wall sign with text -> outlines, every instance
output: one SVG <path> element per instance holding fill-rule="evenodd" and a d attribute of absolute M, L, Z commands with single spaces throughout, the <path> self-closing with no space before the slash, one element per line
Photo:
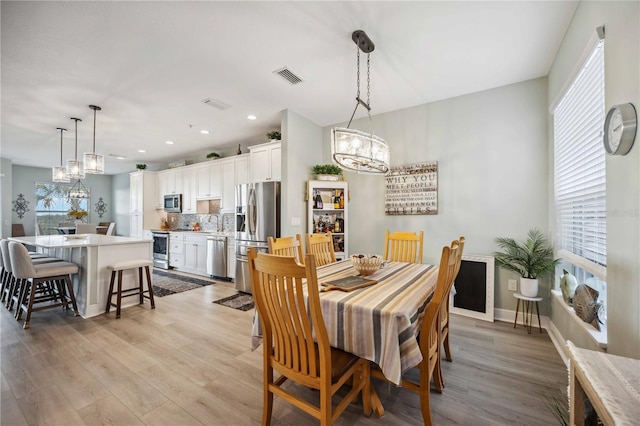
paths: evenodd
<path fill-rule="evenodd" d="M 425 215 L 437 214 L 438 210 L 438 202 L 437 192 L 438 188 L 437 177 L 437 162 L 428 162 L 424 163 L 410 164 L 392 167 L 385 177 L 386 184 L 385 211 L 386 215 Z"/>

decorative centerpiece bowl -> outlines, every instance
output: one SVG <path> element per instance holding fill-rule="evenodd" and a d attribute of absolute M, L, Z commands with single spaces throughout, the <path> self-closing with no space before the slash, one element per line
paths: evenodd
<path fill-rule="evenodd" d="M 380 255 L 372 254 L 355 254 L 351 256 L 351 260 L 354 267 L 359 273 L 359 275 L 363 276 L 367 276 L 372 274 L 380 268 L 384 258 Z"/>

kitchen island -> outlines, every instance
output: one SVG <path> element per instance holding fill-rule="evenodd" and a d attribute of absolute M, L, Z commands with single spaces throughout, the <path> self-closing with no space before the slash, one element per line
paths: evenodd
<path fill-rule="evenodd" d="M 79 268 L 78 274 L 72 275 L 74 290 L 80 315 L 84 318 L 93 317 L 104 313 L 109 289 L 110 273 L 107 266 L 116 262 L 137 259 L 145 259 L 152 260 L 153 239 L 112 236 L 96 234 L 82 234 L 78 235 L 60 235 L 13 237 L 8 239 L 31 246 L 35 246 L 39 252 L 77 264 Z M 125 271 L 123 281 L 125 288 L 136 287 L 137 280 L 134 271 Z M 138 303 L 137 298 L 123 299 L 123 307 L 134 305 Z"/>

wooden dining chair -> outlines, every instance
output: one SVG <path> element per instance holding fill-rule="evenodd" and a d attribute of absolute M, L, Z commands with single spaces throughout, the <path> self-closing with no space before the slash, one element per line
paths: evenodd
<path fill-rule="evenodd" d="M 280 256 L 294 256 L 299 264 L 304 262 L 304 257 L 302 243 L 302 239 L 300 234 L 296 234 L 296 237 L 284 237 L 278 238 L 268 237 L 268 253 Z"/>
<path fill-rule="evenodd" d="M 433 425 L 430 408 L 430 385 L 431 377 L 437 378 L 434 373 L 440 354 L 438 316 L 442 303 L 446 303 L 445 298 L 452 285 L 457 261 L 457 253 L 459 249 L 458 242 L 454 241 L 450 247 L 445 246 L 442 250 L 435 291 L 431 300 L 428 304 L 420 326 L 420 331 L 418 339 L 423 360 L 413 368 L 418 369 L 419 381 L 415 383 L 404 376 L 401 381 L 401 386 L 419 394 L 421 408 L 424 424 L 428 426 Z M 382 372 L 377 368 L 371 368 L 371 376 L 387 380 Z"/>
<path fill-rule="evenodd" d="M 262 425 L 269 425 L 272 417 L 273 396 L 276 395 L 318 419 L 323 426 L 333 424 L 349 404 L 362 392 L 365 415 L 369 415 L 371 411 L 371 395 L 369 361 L 330 346 L 328 335 L 321 310 L 314 255 L 308 254 L 304 260 L 304 265 L 297 263 L 295 258 L 259 253 L 252 247 L 248 251 L 249 270 L 253 295 L 263 331 L 263 348 L 264 399 Z M 319 407 L 295 395 L 291 386 L 285 388 L 281 386 L 287 379 L 319 391 Z M 348 380 L 352 380 L 350 389 L 334 408 L 332 401 L 334 396 Z M 304 299 L 305 285 L 308 296 L 308 305 Z M 274 370 L 281 376 L 274 381 Z"/>
<path fill-rule="evenodd" d="M 449 342 L 449 325 L 450 303 L 450 296 L 452 284 L 448 293 L 445 297 L 444 301 L 441 305 L 438 321 L 440 325 L 439 332 L 439 339 L 441 347 L 444 349 L 446 360 L 451 363 L 452 359 Z M 458 248 L 454 273 L 452 280 L 454 284 L 460 268 L 465 241 L 465 237 L 461 236 L 458 240 Z M 435 382 L 437 391 L 441 393 L 444 386 L 444 379 L 442 371 L 442 357 L 439 357 L 439 361 L 437 364 L 435 373 L 439 378 Z"/>
<path fill-rule="evenodd" d="M 384 251 L 384 259 L 388 261 L 395 261 L 413 263 L 422 263 L 423 245 L 423 231 L 421 231 L 417 234 L 413 232 L 397 232 L 391 233 L 388 229 L 386 233 Z"/>
<path fill-rule="evenodd" d="M 328 232 L 323 234 L 306 234 L 306 250 L 308 254 L 314 254 L 317 266 L 322 266 L 327 264 L 336 262 L 336 258 L 334 249 L 332 233 Z"/>

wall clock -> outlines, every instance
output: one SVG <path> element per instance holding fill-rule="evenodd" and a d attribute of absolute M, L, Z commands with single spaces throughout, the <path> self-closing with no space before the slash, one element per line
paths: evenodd
<path fill-rule="evenodd" d="M 630 103 L 615 105 L 608 111 L 604 126 L 604 136 L 603 141 L 606 152 L 612 155 L 626 155 L 632 147 L 636 136 L 637 128 L 637 116 L 635 107 Z"/>

